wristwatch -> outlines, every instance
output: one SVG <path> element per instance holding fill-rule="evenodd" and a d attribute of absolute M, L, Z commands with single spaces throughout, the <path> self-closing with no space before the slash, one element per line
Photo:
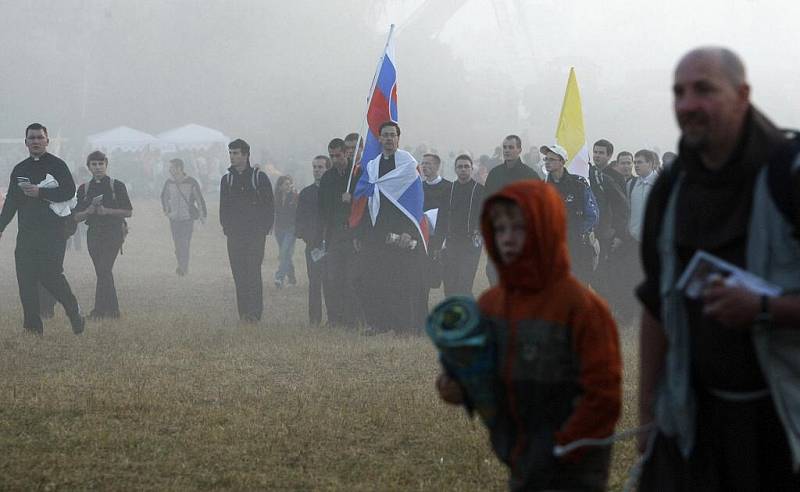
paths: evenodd
<path fill-rule="evenodd" d="M 772 321 L 772 315 L 769 308 L 769 296 L 765 295 L 760 295 L 760 311 L 757 315 L 755 319 L 756 323 L 763 324 L 770 324 Z"/>

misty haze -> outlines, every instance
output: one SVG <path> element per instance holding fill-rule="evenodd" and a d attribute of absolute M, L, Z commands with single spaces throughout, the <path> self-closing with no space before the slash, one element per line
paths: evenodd
<path fill-rule="evenodd" d="M 424 315 L 452 294 L 475 298 L 506 278 L 493 267 L 484 237 L 494 224 L 480 214 L 483 201 L 512 181 L 532 178 L 559 184 L 558 173 L 574 174 L 582 194 L 559 187 L 567 213 L 566 238 L 574 278 L 602 299 L 618 337 L 621 403 L 615 432 L 632 431 L 612 444 L 607 487 L 621 491 L 639 457 L 639 342 L 641 305 L 633 290 L 646 278 L 639 255 L 648 232 L 645 208 L 650 187 L 676 157 L 682 132 L 675 114 L 675 71 L 680 58 L 697 46 L 726 46 L 745 61 L 752 105 L 782 129 L 800 128 L 799 45 L 793 20 L 800 18 L 800 3 L 784 1 L 395 0 L 276 1 L 272 0 L 0 0 L 0 203 L 36 199 L 57 215 L 46 195 L 29 195 L 30 179 L 11 173 L 24 160 L 38 161 L 28 124 L 46 125 L 47 152 L 63 160 L 75 186 L 76 200 L 58 220 L 81 222 L 67 240 L 62 270 L 81 312 L 55 302 L 40 283 L 42 326 L 24 315 L 24 277 L 50 264 L 42 251 L 55 246 L 44 234 L 26 232 L 21 210 L 0 233 L 0 490 L 39 490 L 503 490 L 510 472 L 494 453 L 482 411 L 447 405 L 436 378 L 447 366 Z M 392 23 L 397 113 L 387 112 L 400 126 L 377 126 L 366 117 Z M 627 211 L 622 227 L 610 226 L 609 201 L 599 196 L 590 175 L 605 142 L 613 144 L 605 162 L 620 175 L 619 196 Z M 573 150 L 557 132 L 568 107 L 571 68 L 580 93 L 581 142 Z M 377 174 L 396 136 L 389 173 L 413 164 L 409 184 L 390 198 L 369 174 L 373 157 Z M 462 226 L 467 281 L 448 276 L 447 249 L 456 251 L 450 229 Z M 486 176 L 518 158 L 530 174 L 499 183 Z M 393 304 L 408 292 L 370 288 L 409 281 L 421 292 L 403 308 Z M 382 230 L 376 216 L 391 207 L 409 228 Z M 416 260 L 392 266 L 393 248 Z M 114 223 L 114 241 L 97 231 Z M 110 284 L 119 300 L 103 298 Z M 316 200 L 304 210 L 304 191 Z M 736 276 L 714 262 L 715 273 Z M 20 269 L 21 250 L 32 260 Z"/>

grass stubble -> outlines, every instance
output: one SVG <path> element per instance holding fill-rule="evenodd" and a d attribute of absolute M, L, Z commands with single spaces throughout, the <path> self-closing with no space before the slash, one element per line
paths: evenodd
<path fill-rule="evenodd" d="M 260 326 L 239 326 L 224 240 L 215 216 L 195 230 L 190 276 L 176 277 L 170 230 L 155 201 L 138 201 L 124 253 L 116 262 L 115 277 L 124 318 L 114 322 L 89 321 L 83 336 L 74 337 L 59 305 L 55 319 L 46 321 L 44 337 L 23 334 L 13 261 L 14 231 L 12 225 L 0 241 L 0 490 L 184 490 L 189 489 L 354 490 L 504 490 L 506 471 L 492 454 L 485 429 L 477 419 L 470 421 L 462 410 L 439 403 L 432 384 L 438 369 L 435 351 L 426 337 L 384 335 L 367 337 L 354 330 L 317 328 L 307 325 L 306 282 L 302 242 L 298 242 L 294 258 L 300 285 L 277 290 L 270 283 L 278 255 L 273 238 L 269 236 L 264 266 L 266 318 Z M 91 309 L 96 278 L 84 244 L 83 251 L 68 251 L 64 270 L 85 311 Z M 629 330 L 621 330 L 625 362 L 624 414 L 618 430 L 635 426 L 635 341 Z M 636 456 L 632 441 L 615 446 L 611 489 L 620 489 Z M 486 287 L 480 269 L 475 291 Z M 431 305 L 441 297 L 440 291 L 433 291 Z"/>

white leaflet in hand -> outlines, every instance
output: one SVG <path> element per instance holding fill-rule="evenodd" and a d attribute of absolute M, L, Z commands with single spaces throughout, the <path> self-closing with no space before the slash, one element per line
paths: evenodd
<path fill-rule="evenodd" d="M 320 248 L 315 248 L 311 250 L 310 254 L 312 261 L 316 263 L 326 255 L 326 251 L 324 249 Z"/>
<path fill-rule="evenodd" d="M 61 217 L 66 217 L 70 215 L 72 209 L 77 206 L 77 199 L 74 194 L 70 200 L 62 202 L 49 202 L 49 208 L 57 215 Z M 48 189 L 56 188 L 60 185 L 51 174 L 46 174 L 45 178 L 38 185 L 38 187 Z"/>
<path fill-rule="evenodd" d="M 726 285 L 733 286 L 741 286 L 756 294 L 774 297 L 781 295 L 782 289 L 775 285 L 749 272 L 700 249 L 694 255 L 679 279 L 676 288 L 684 292 L 686 296 L 692 299 L 700 298 L 704 289 L 714 276 L 723 278 Z"/>

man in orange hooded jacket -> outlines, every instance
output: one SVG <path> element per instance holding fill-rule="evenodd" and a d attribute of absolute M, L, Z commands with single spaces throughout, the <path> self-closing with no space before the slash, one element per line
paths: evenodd
<path fill-rule="evenodd" d="M 486 201 L 482 215 L 482 231 L 489 254 L 499 273 L 500 283 L 483 293 L 478 302 L 481 316 L 497 346 L 495 391 L 498 404 L 496 423 L 490 429 L 491 442 L 497 456 L 510 467 L 510 490 L 605 490 L 611 453 L 609 447 L 583 447 L 557 458 L 553 449 L 586 438 L 608 438 L 613 432 L 621 409 L 621 361 L 616 327 L 606 304 L 571 275 L 566 239 L 566 222 L 564 205 L 557 191 L 548 183 L 524 181 L 509 185 Z M 462 405 L 465 397 L 459 384 L 444 373 L 437 380 L 437 388 L 443 401 Z"/>

